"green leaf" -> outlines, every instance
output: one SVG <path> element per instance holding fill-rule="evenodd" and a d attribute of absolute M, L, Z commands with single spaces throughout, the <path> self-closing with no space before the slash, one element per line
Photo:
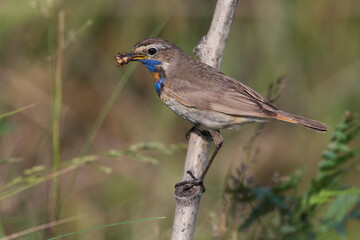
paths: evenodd
<path fill-rule="evenodd" d="M 43 165 L 38 165 L 36 166 L 35 166 L 29 169 L 24 170 L 24 175 L 31 175 L 45 170 L 45 166 Z"/>
<path fill-rule="evenodd" d="M 350 150 L 350 149 L 346 144 L 340 143 L 336 143 L 338 144 L 334 144 L 333 147 L 333 151 L 338 152 L 343 151 L 341 152 L 346 152 Z"/>
<path fill-rule="evenodd" d="M 113 173 L 113 169 L 110 167 L 102 165 L 95 165 L 97 166 L 92 166 L 99 171 L 103 172 L 107 174 L 109 174 Z"/>
<path fill-rule="evenodd" d="M 330 170 L 336 168 L 337 164 L 338 165 L 336 161 L 330 160 L 324 160 L 320 162 L 318 166 L 320 171 Z"/>
<path fill-rule="evenodd" d="M 343 222 L 349 211 L 356 204 L 360 201 L 360 192 L 358 189 L 357 191 L 357 195 L 341 195 L 336 198 L 331 204 L 328 209 L 325 215 L 325 219 L 334 222 L 338 223 Z"/>
<path fill-rule="evenodd" d="M 331 140 L 344 141 L 345 141 L 347 137 L 343 130 L 345 129 L 337 129 L 333 134 L 333 139 Z"/>
<path fill-rule="evenodd" d="M 346 143 L 350 142 L 352 140 L 357 136 L 358 136 L 358 135 L 360 131 L 360 126 L 357 127 L 349 132 L 347 135 Z M 358 124 L 359 126 L 359 123 Z"/>
<path fill-rule="evenodd" d="M 125 151 L 123 150 L 110 150 L 106 152 L 105 155 L 109 157 L 116 158 L 120 158 L 124 156 L 125 155 Z"/>
<path fill-rule="evenodd" d="M 346 131 L 346 128 L 347 130 L 349 126 L 346 122 L 343 122 L 339 123 L 336 127 L 335 132 L 342 131 L 340 132 Z"/>
<path fill-rule="evenodd" d="M 360 197 L 360 189 L 354 188 L 348 188 L 350 189 L 340 190 L 322 190 L 317 194 L 311 196 L 309 202 L 309 203 L 313 205 L 317 204 L 321 204 L 331 202 L 334 197 L 347 196 L 345 197 L 354 196 Z"/>
<path fill-rule="evenodd" d="M 72 159 L 71 160 L 71 164 L 69 165 L 79 165 L 77 164 L 92 162 L 98 159 L 98 157 L 94 155 L 89 155 L 81 157 L 80 157 Z"/>
<path fill-rule="evenodd" d="M 322 154 L 322 157 L 326 159 L 331 160 L 336 158 L 336 155 L 334 151 L 330 150 L 327 151 Z"/>

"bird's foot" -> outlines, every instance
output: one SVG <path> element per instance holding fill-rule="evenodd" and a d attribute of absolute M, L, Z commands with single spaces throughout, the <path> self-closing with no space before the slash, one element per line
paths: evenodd
<path fill-rule="evenodd" d="M 203 178 L 196 178 L 191 171 L 187 171 L 187 173 L 191 176 L 192 180 L 188 180 L 180 182 L 175 185 L 175 189 L 176 188 L 180 186 L 184 186 L 184 191 L 186 191 L 190 189 L 195 186 L 200 186 L 201 192 L 204 193 L 206 189 L 205 188 L 203 182 Z"/>

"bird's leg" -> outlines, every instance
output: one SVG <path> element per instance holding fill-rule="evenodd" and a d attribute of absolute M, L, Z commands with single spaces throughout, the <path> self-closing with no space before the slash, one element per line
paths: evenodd
<path fill-rule="evenodd" d="M 207 130 L 210 134 L 211 135 L 216 147 L 209 160 L 208 161 L 206 166 L 204 170 L 199 178 L 196 178 L 191 171 L 187 171 L 187 172 L 191 177 L 194 180 L 183 181 L 176 184 L 175 187 L 176 188 L 179 186 L 187 185 L 184 189 L 184 190 L 188 190 L 194 186 L 200 186 L 202 192 L 205 192 L 205 188 L 203 183 L 205 176 L 209 169 L 211 165 L 222 145 L 223 141 L 223 139 L 218 130 Z M 187 135 L 192 131 L 194 127 L 188 131 Z"/>
<path fill-rule="evenodd" d="M 199 178 L 203 180 L 210 167 L 218 152 L 222 146 L 223 142 L 223 138 L 218 130 L 209 130 L 209 132 L 212 137 L 216 147 L 209 160 L 203 172 Z"/>

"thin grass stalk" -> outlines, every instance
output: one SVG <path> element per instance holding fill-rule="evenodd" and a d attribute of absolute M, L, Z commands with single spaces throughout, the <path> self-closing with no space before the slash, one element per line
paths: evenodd
<path fill-rule="evenodd" d="M 56 171 L 60 170 L 61 164 L 61 144 L 60 142 L 61 138 L 60 134 L 61 130 L 60 125 L 61 118 L 62 98 L 62 78 L 63 58 L 64 42 L 65 20 L 65 14 L 64 10 L 60 10 L 58 16 L 58 42 L 56 59 L 55 72 L 55 79 L 53 95 L 53 111 L 52 126 L 53 136 L 52 140 L 53 144 L 53 170 Z M 60 175 L 54 178 L 54 184 L 55 214 L 55 220 L 57 220 L 59 216 L 60 212 L 60 196 L 61 192 L 60 179 Z"/>

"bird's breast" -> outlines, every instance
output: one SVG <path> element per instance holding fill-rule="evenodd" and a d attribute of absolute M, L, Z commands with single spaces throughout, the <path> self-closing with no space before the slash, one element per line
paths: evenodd
<path fill-rule="evenodd" d="M 159 72 L 152 72 L 152 74 L 154 82 L 155 84 L 159 79 L 160 81 L 160 76 Z"/>
<path fill-rule="evenodd" d="M 160 97 L 161 97 L 164 85 L 165 75 L 166 74 L 161 74 L 163 73 L 157 71 L 153 71 L 152 74 L 154 82 L 155 88 L 156 91 L 159 96 Z"/>

